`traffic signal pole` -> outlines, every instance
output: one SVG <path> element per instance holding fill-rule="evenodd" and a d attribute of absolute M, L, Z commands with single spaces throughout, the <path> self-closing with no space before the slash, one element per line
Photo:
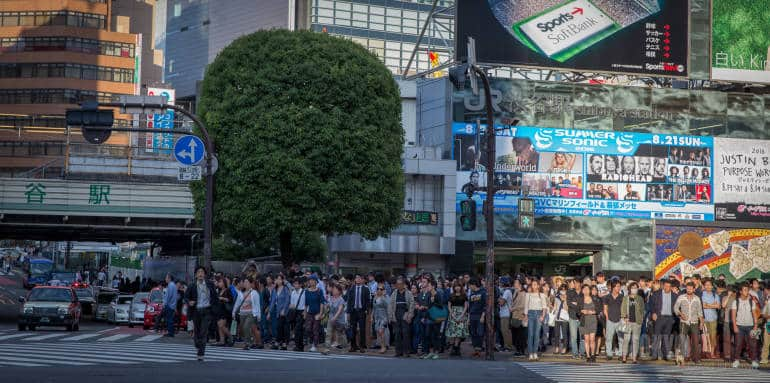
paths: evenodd
<path fill-rule="evenodd" d="M 206 170 L 205 183 L 204 233 L 204 244 L 203 251 L 204 259 L 203 266 L 210 270 L 211 268 L 213 227 L 214 187 L 213 161 L 216 156 L 214 144 L 204 123 L 195 115 L 180 106 L 161 103 L 133 103 L 111 102 L 109 103 L 99 103 L 98 106 L 105 107 L 111 107 L 124 109 L 128 108 L 174 110 L 191 119 L 201 131 L 205 148 L 205 166 Z M 147 131 L 143 129 L 112 129 L 110 130 L 141 131 Z M 157 132 L 156 129 L 151 132 Z"/>
<path fill-rule="evenodd" d="M 470 68 L 482 81 L 484 90 L 487 126 L 486 131 L 486 155 L 487 191 L 484 209 L 484 215 L 486 223 L 486 242 L 487 246 L 485 276 L 487 296 L 485 319 L 486 333 L 486 360 L 494 360 L 495 332 L 494 310 L 496 306 L 495 297 L 495 282 L 494 278 L 495 260 L 495 254 L 494 250 L 495 240 L 494 208 L 495 182 L 494 173 L 496 152 L 494 115 L 490 83 L 486 71 L 471 63 Z M 480 124 L 476 129 L 481 129 Z"/>

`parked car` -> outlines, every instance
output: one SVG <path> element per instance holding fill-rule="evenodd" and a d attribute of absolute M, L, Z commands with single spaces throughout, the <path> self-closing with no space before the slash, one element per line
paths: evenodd
<path fill-rule="evenodd" d="M 148 302 L 145 310 L 143 328 L 147 330 L 155 327 L 155 322 L 157 317 L 162 314 L 163 289 L 160 286 L 152 289 L 149 295 Z M 187 306 L 183 304 L 181 308 L 176 310 L 175 317 L 175 326 L 182 330 L 186 330 L 187 326 Z"/>
<path fill-rule="evenodd" d="M 23 304 L 18 319 L 18 331 L 24 331 L 28 328 L 33 332 L 37 326 L 63 326 L 69 331 L 78 331 L 81 314 L 81 307 L 76 294 L 72 288 L 66 287 L 37 286 L 33 288 L 29 293 L 27 297 L 19 297 L 19 302 Z"/>
<path fill-rule="evenodd" d="M 83 315 L 93 315 L 94 311 L 94 307 L 96 302 L 92 287 L 86 284 L 79 282 L 77 282 L 72 286 L 76 294 L 81 305 Z"/>
<path fill-rule="evenodd" d="M 131 303 L 133 299 L 133 295 L 117 295 L 112 301 L 108 309 L 108 313 L 107 322 L 116 324 L 125 323 L 129 323 L 129 312 L 131 309 Z"/>
<path fill-rule="evenodd" d="M 135 294 L 131 303 L 130 307 L 128 323 L 129 327 L 134 327 L 134 324 L 144 324 L 144 315 L 147 305 L 150 294 L 145 292 L 141 292 L 136 294 Z"/>
<path fill-rule="evenodd" d="M 107 289 L 101 288 L 97 294 L 96 301 L 96 305 L 94 309 L 94 315 L 93 320 L 98 321 L 107 320 L 108 311 L 113 300 L 118 294 L 118 292 L 111 289 Z"/>

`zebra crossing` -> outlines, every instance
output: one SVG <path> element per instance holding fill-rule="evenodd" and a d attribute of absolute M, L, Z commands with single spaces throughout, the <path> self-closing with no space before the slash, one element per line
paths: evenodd
<path fill-rule="evenodd" d="M 0 344 L 7 342 L 19 342 L 30 343 L 43 341 L 74 342 L 88 341 L 103 342 L 116 342 L 120 343 L 127 342 L 140 342 L 145 343 L 157 341 L 162 338 L 162 335 L 154 334 L 144 335 L 146 334 L 107 334 L 100 332 L 81 333 L 63 332 L 28 332 L 0 331 Z"/>
<path fill-rule="evenodd" d="M 18 273 L 13 270 L 9 271 L 11 272 L 7 272 L 4 270 L 0 270 L 0 276 L 14 276 Z"/>
<path fill-rule="evenodd" d="M 722 368 L 696 366 L 690 367 L 679 367 L 671 365 L 650 365 L 642 364 L 638 365 L 620 364 L 588 364 L 537 362 L 517 363 L 530 371 L 556 382 L 575 383 L 587 382 L 596 383 L 606 382 L 621 383 L 663 382 L 680 383 L 711 383 L 717 380 L 721 383 L 738 382 L 742 383 L 763 382 L 770 382 L 770 373 L 766 370 L 761 370 Z"/>
<path fill-rule="evenodd" d="M 18 343 L 0 343 L 0 366 L 13 367 L 37 367 L 111 365 L 125 365 L 155 363 L 176 363 L 196 361 L 196 353 L 193 344 L 157 343 L 140 342 L 40 342 Z M 306 360 L 350 359 L 373 358 L 359 355 L 325 355 L 316 353 L 270 350 L 244 350 L 232 348 L 207 347 L 205 361 L 210 362 L 233 361 L 281 361 Z"/>

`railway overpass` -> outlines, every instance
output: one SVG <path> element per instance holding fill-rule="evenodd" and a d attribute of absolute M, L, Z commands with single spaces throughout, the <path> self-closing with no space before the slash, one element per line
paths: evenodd
<path fill-rule="evenodd" d="M 172 255 L 189 253 L 190 241 L 194 234 L 202 235 L 202 229 L 196 226 L 193 199 L 190 189 L 186 184 L 48 179 L 18 178 L 0 178 L 0 238 L 55 241 L 140 242 L 152 242 L 162 247 L 162 254 Z"/>

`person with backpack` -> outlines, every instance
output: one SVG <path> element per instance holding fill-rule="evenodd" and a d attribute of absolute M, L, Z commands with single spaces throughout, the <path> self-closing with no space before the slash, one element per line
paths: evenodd
<path fill-rule="evenodd" d="M 733 330 L 735 334 L 735 347 L 732 367 L 736 368 L 740 366 L 740 362 L 741 356 L 744 346 L 748 345 L 749 351 L 749 358 L 751 361 L 751 366 L 755 369 L 759 367 L 759 357 L 757 354 L 757 343 L 760 333 L 758 328 L 759 320 L 759 305 L 751 295 L 749 285 L 743 284 L 740 288 L 740 294 L 732 304 L 731 309 L 731 314 Z"/>

